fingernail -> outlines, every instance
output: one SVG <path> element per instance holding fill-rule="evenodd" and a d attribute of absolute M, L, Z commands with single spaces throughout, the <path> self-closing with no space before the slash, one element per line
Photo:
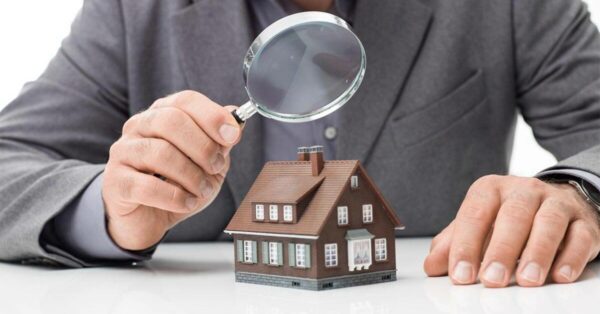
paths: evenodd
<path fill-rule="evenodd" d="M 224 124 L 220 127 L 219 132 L 220 134 L 223 139 L 224 140 L 229 143 L 233 143 L 238 139 L 239 133 L 239 128 L 228 124 Z"/>
<path fill-rule="evenodd" d="M 497 283 L 500 284 L 504 282 L 505 274 L 506 274 L 506 270 L 505 266 L 498 262 L 491 262 L 486 269 L 483 277 L 485 281 L 493 283 Z"/>
<path fill-rule="evenodd" d="M 523 278 L 531 282 L 535 282 L 536 283 L 540 281 L 541 275 L 541 269 L 539 265 L 535 263 L 531 262 L 529 263 L 528 263 L 524 269 L 523 269 L 521 274 Z"/>
<path fill-rule="evenodd" d="M 573 272 L 572 268 L 568 265 L 564 265 L 559 269 L 559 273 L 568 280 L 571 280 L 573 273 Z"/>
<path fill-rule="evenodd" d="M 193 211 L 197 209 L 199 200 L 197 198 L 193 197 L 190 197 L 186 199 L 185 204 L 186 202 L 186 207 L 191 211 Z"/>
<path fill-rule="evenodd" d="M 225 164 L 225 160 L 222 154 L 221 153 L 217 153 L 213 158 L 213 159 L 211 162 L 212 167 L 214 172 L 216 173 L 220 172 L 223 168 Z"/>
<path fill-rule="evenodd" d="M 200 185 L 200 190 L 203 197 L 206 198 L 210 197 L 212 195 L 213 189 L 212 184 L 206 180 L 203 180 Z"/>
<path fill-rule="evenodd" d="M 471 264 L 471 263 L 464 261 L 459 261 L 454 268 L 453 277 L 454 280 L 460 283 L 468 283 L 472 282 L 473 274 L 473 268 Z"/>

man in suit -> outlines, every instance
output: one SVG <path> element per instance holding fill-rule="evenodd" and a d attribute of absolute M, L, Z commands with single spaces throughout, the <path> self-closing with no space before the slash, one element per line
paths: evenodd
<path fill-rule="evenodd" d="M 596 195 L 600 182 L 600 36 L 581 0 L 428 1 L 304 0 L 177 0 L 171 1 L 87 0 L 74 23 L 71 32 L 41 78 L 25 86 L 22 93 L 0 114 L 0 259 L 7 261 L 57 263 L 75 267 L 146 260 L 160 241 L 207 241 L 227 238 L 221 232 L 265 160 L 294 158 L 296 146 L 324 144 L 328 158 L 360 159 L 408 227 L 399 236 L 435 236 L 424 266 L 428 276 L 448 275 L 455 284 L 472 284 L 479 280 L 489 287 L 506 287 L 513 273 L 521 286 L 540 286 L 548 279 L 563 283 L 575 281 L 600 249 L 600 227 Z M 255 34 L 278 18 L 302 10 L 330 11 L 348 20 L 365 46 L 369 64 L 363 85 L 345 107 L 329 117 L 303 125 L 289 125 L 253 117 L 242 129 L 230 115 L 231 105 L 246 102 L 240 63 Z M 554 153 L 561 162 L 532 179 L 507 176 L 517 110 L 522 113 L 541 145 Z"/>

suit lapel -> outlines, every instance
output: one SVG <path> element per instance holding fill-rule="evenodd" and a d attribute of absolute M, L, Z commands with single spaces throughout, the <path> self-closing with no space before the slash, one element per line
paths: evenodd
<path fill-rule="evenodd" d="M 341 109 L 340 127 L 344 132 L 340 132 L 337 155 L 345 159 L 358 159 L 365 162 L 368 157 L 369 153 L 393 107 L 397 102 L 427 33 L 432 14 L 431 9 L 415 0 L 381 0 L 375 1 L 357 0 L 354 22 L 354 30 L 365 47 L 367 58 L 367 68 L 364 80 L 356 95 Z"/>
<path fill-rule="evenodd" d="M 217 103 L 240 105 L 247 101 L 242 73 L 242 60 L 253 38 L 252 26 L 245 1 L 233 0 L 197 0 L 191 5 L 171 17 L 174 31 L 173 36 L 176 42 L 182 70 L 189 87 L 206 95 Z M 231 167 L 226 181 L 230 188 L 236 202 L 239 203 L 256 176 L 262 164 L 262 153 L 261 120 L 257 115 L 246 123 L 242 140 L 234 149 L 231 154 Z"/>

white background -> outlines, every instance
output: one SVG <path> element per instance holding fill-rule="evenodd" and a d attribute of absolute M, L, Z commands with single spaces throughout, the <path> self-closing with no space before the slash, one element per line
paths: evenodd
<path fill-rule="evenodd" d="M 58 48 L 62 39 L 68 34 L 71 22 L 81 5 L 82 0 L 62 0 L 56 1 L 38 0 L 18 1 L 0 1 L 0 41 L 2 45 L 0 49 L 0 109 L 16 96 L 24 83 L 35 79 L 44 69 Z M 511 174 L 527 176 L 532 175 L 555 162 L 554 158 L 547 152 L 540 148 L 534 140 L 529 127 L 520 119 L 517 127 L 515 144 L 511 168 Z M 600 0 L 590 0 L 588 4 L 596 23 L 600 24 Z"/>

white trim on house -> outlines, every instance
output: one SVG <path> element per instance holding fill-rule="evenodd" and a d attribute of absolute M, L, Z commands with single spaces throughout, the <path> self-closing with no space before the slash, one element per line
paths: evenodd
<path fill-rule="evenodd" d="M 257 232 L 235 231 L 225 230 L 224 232 L 228 234 L 252 235 L 259 236 L 281 237 L 293 238 L 304 239 L 315 240 L 319 238 L 319 236 L 304 235 L 288 234 L 269 233 Z"/>

